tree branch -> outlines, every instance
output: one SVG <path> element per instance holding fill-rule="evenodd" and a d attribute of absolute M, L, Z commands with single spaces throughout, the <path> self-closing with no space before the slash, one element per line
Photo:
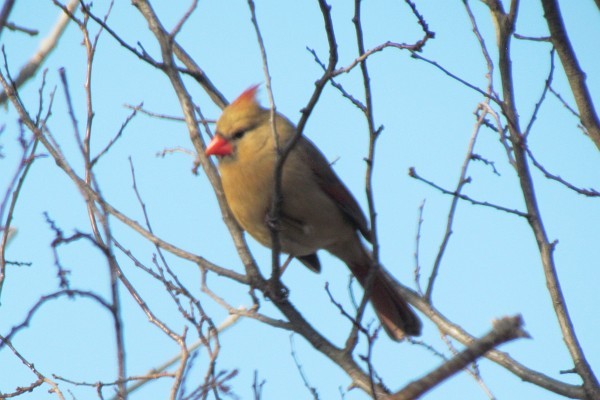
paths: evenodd
<path fill-rule="evenodd" d="M 557 0 L 541 0 L 545 16 L 551 36 L 552 42 L 559 56 L 571 88 L 576 103 L 579 110 L 580 118 L 582 124 L 585 128 L 590 138 L 600 150 L 600 121 L 596 112 L 592 98 L 586 83 L 586 77 L 584 72 L 581 68 L 568 36 Z"/>
<path fill-rule="evenodd" d="M 5 26 L 6 27 L 7 26 L 8 18 L 14 6 L 16 0 L 5 0 L 5 1 L 0 12 L 0 36 Z"/>
<path fill-rule="evenodd" d="M 14 80 L 14 84 L 19 88 L 37 73 L 42 64 L 58 44 L 60 38 L 64 32 L 70 19 L 69 15 L 62 10 L 58 19 L 48 36 L 42 39 L 37 50 L 30 59 L 27 64 L 22 67 L 19 73 Z M 66 8 L 71 13 L 75 11 L 79 3 L 79 0 L 71 0 Z M 0 105 L 4 104 L 8 98 L 7 93 L 4 91 L 0 93 Z M 0 30 L 2 26 L 2 22 L 0 19 Z M 5 7 L 10 1 L 5 3 Z"/>
<path fill-rule="evenodd" d="M 508 354 L 497 350 L 491 350 L 485 354 L 485 357 L 505 368 L 525 382 L 529 382 L 557 394 L 571 398 L 584 399 L 585 393 L 581 385 L 574 385 L 565 383 L 531 369 L 520 363 Z M 429 318 L 438 328 L 442 334 L 448 335 L 463 344 L 467 346 L 477 339 L 467 332 L 459 325 L 447 319 L 444 315 L 411 289 L 401 284 L 396 287 L 410 303 Z"/>
<path fill-rule="evenodd" d="M 443 381 L 465 368 L 473 362 L 501 344 L 519 338 L 528 338 L 529 336 L 522 328 L 523 321 L 519 315 L 514 317 L 506 317 L 494 322 L 492 330 L 487 334 L 469 344 L 467 348 L 422 378 L 409 384 L 399 391 L 390 396 L 388 400 L 409 400 L 418 398 L 428 391 L 440 384 Z"/>
<path fill-rule="evenodd" d="M 510 13 L 506 14 L 501 10 L 490 8 L 496 24 L 499 54 L 499 65 L 504 99 L 501 106 L 506 119 L 515 159 L 515 165 L 524 199 L 528 212 L 528 221 L 536 239 L 546 280 L 546 283 L 563 336 L 578 373 L 583 380 L 586 393 L 592 399 L 600 399 L 600 385 L 590 366 L 580 345 L 571 320 L 557 274 L 554 256 L 554 244 L 549 241 L 538 205 L 532 177 L 528 166 L 526 150 L 526 140 L 519 126 L 519 119 L 515 100 L 510 53 L 510 41 L 514 30 L 518 4 L 518 0 L 512 0 Z"/>

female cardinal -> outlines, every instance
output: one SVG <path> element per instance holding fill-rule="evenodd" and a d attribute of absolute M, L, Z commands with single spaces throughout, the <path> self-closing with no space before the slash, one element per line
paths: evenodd
<path fill-rule="evenodd" d="M 345 262 L 358 281 L 364 286 L 374 263 L 369 252 L 361 242 L 358 232 L 367 240 L 372 240 L 367 221 L 356 200 L 334 172 L 323 155 L 311 141 L 302 136 L 291 151 L 283 166 L 282 181 L 282 206 L 279 224 L 279 238 L 282 251 L 295 257 L 313 271 L 320 272 L 320 264 L 316 252 L 323 248 Z M 224 110 L 216 125 L 216 134 L 205 150 L 206 155 L 215 155 L 219 157 L 219 166 L 225 197 L 234 216 L 243 229 L 265 246 L 270 247 L 271 239 L 268 218 L 274 186 L 274 169 L 277 154 L 273 134 L 270 110 L 261 107 L 256 99 L 257 85 L 246 90 Z M 371 286 L 370 299 L 385 330 L 392 339 L 400 340 L 406 335 L 420 335 L 421 322 L 397 290 L 392 277 L 380 267 L 376 269 Z M 295 126 L 281 114 L 275 114 L 275 124 L 280 146 L 284 147 L 294 136 Z"/>

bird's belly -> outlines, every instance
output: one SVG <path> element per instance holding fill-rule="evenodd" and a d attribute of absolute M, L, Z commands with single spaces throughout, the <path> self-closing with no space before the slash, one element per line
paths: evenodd
<path fill-rule="evenodd" d="M 230 208 L 241 227 L 260 243 L 268 247 L 272 247 L 270 223 L 277 227 L 282 252 L 297 256 L 301 256 L 315 253 L 317 250 L 327 248 L 337 242 L 346 240 L 354 235 L 355 229 L 344 217 L 339 208 L 312 180 L 305 181 L 294 175 L 295 170 L 285 175 L 282 183 L 283 200 L 281 214 L 277 221 L 269 221 L 268 214 L 271 208 L 273 182 L 268 173 L 260 173 L 257 166 L 253 164 L 253 168 L 238 169 L 234 180 L 229 178 L 233 175 L 222 174 L 223 187 Z"/>
<path fill-rule="evenodd" d="M 243 229 L 249 233 L 252 237 L 263 245 L 270 248 L 272 247 L 272 234 L 269 226 L 270 224 L 277 229 L 280 244 L 282 252 L 296 256 L 312 254 L 336 240 L 336 234 L 327 230 L 320 229 L 308 223 L 294 220 L 282 214 L 279 219 L 271 221 L 268 215 L 268 208 L 261 212 L 256 212 L 245 207 L 238 209 L 232 209 L 236 219 Z"/>
<path fill-rule="evenodd" d="M 336 208 L 325 210 L 320 209 L 310 213 L 306 213 L 303 219 L 298 219 L 287 214 L 286 201 L 285 197 L 282 212 L 278 220 L 270 221 L 268 215 L 270 207 L 270 199 L 264 199 L 264 205 L 257 207 L 236 206 L 241 202 L 230 202 L 232 211 L 236 219 L 243 229 L 249 233 L 253 238 L 265 246 L 272 248 L 272 238 L 269 224 L 273 224 L 279 232 L 279 239 L 282 252 L 296 256 L 312 254 L 321 249 L 326 248 L 337 241 L 345 240 L 344 234 L 354 232 Z M 251 195 L 245 201 L 250 201 Z M 305 207 L 313 207 L 308 205 Z"/>

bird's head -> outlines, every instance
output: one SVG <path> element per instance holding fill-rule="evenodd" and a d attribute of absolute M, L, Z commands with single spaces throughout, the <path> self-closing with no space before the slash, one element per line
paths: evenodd
<path fill-rule="evenodd" d="M 265 140 L 268 140 L 269 135 L 261 135 L 260 127 L 265 126 L 265 122 L 269 120 L 269 111 L 261 107 L 256 98 L 256 94 L 258 90 L 258 84 L 247 89 L 243 93 L 224 109 L 216 125 L 216 134 L 206 148 L 205 153 L 207 156 L 214 155 L 222 157 L 235 157 L 239 152 L 243 152 L 245 148 L 250 149 L 259 145 L 263 145 Z"/>

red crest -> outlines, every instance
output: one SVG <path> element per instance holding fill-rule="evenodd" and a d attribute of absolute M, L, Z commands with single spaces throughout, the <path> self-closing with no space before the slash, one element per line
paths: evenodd
<path fill-rule="evenodd" d="M 246 106 L 252 104 L 257 104 L 256 96 L 260 85 L 257 84 L 252 86 L 247 89 L 236 98 L 231 104 L 231 106 Z"/>

